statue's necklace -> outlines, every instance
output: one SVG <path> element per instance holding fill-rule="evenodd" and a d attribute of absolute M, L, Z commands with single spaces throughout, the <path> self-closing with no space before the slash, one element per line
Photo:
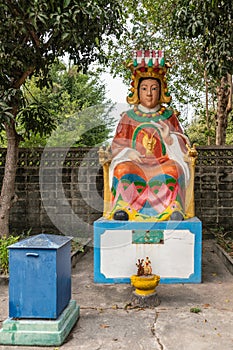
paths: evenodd
<path fill-rule="evenodd" d="M 134 106 L 134 110 L 135 114 L 136 114 L 141 117 L 154 118 L 152 117 L 161 116 L 163 114 L 166 109 L 164 106 L 161 106 L 161 107 L 158 111 L 151 113 L 150 112 L 146 113 L 139 110 L 137 106 Z"/>
<path fill-rule="evenodd" d="M 153 113 L 149 113 L 141 112 L 136 105 L 134 108 L 128 111 L 127 110 L 127 115 L 134 120 L 135 120 L 141 123 L 142 122 L 148 122 L 151 120 L 156 122 L 160 120 L 164 120 L 168 119 L 172 115 L 173 111 L 168 109 L 163 106 L 161 108 L 159 111 Z"/>

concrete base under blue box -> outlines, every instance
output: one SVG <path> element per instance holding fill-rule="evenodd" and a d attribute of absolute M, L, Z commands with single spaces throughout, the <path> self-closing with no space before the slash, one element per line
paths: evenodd
<path fill-rule="evenodd" d="M 97 283 L 130 283 L 130 276 L 137 273 L 136 263 L 138 259 L 144 259 L 148 256 L 151 260 L 153 273 L 160 276 L 160 283 L 201 283 L 202 241 L 202 225 L 200 220 L 196 217 L 183 221 L 143 222 L 123 221 L 107 220 L 102 218 L 94 222 L 94 281 Z"/>
<path fill-rule="evenodd" d="M 74 300 L 71 300 L 68 305 L 62 313 L 57 320 L 50 320 L 28 319 L 15 320 L 11 318 L 6 319 L 3 323 L 3 327 L 0 331 L 0 344 L 17 345 L 30 345 L 47 346 L 59 346 L 63 343 L 77 321 L 79 317 L 80 311 L 79 307 Z"/>

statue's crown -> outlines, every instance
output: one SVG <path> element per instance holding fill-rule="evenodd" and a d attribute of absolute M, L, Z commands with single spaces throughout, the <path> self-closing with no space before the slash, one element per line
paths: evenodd
<path fill-rule="evenodd" d="M 140 78 L 155 78 L 160 80 L 161 84 L 161 94 L 160 103 L 170 103 L 171 97 L 168 91 L 166 79 L 166 72 L 171 66 L 170 64 L 165 62 L 164 51 L 162 50 L 133 50 L 133 60 L 128 63 L 127 66 L 132 72 L 132 77 L 130 92 L 129 96 L 127 98 L 127 102 L 130 104 L 135 104 L 139 103 L 138 92 L 137 90 Z"/>
<path fill-rule="evenodd" d="M 131 63 L 135 69 L 137 69 L 141 67 L 147 67 L 147 68 L 151 67 L 156 68 L 160 67 L 164 67 L 165 65 L 164 51 L 162 50 L 135 50 L 133 53 L 133 62 Z"/>

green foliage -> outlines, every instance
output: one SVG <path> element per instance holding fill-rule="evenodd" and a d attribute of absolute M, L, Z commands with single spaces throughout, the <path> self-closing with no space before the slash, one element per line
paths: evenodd
<path fill-rule="evenodd" d="M 84 252 L 84 247 L 80 242 L 78 238 L 72 238 L 71 245 L 71 251 L 74 252 Z"/>
<path fill-rule="evenodd" d="M 101 48 L 104 35 L 109 36 L 113 35 L 119 38 L 122 31 L 122 8 L 118 0 L 93 0 L 89 2 L 77 0 L 53 0 L 25 1 L 27 0 L 12 1 L 2 0 L 0 11 L 1 23 L 0 27 L 1 53 L 1 75 L 3 86 L 8 87 L 12 85 L 12 77 L 14 80 L 13 85 L 17 81 L 28 68 L 39 75 L 42 73 L 40 82 L 43 86 L 47 84 L 48 70 L 50 65 L 57 57 L 62 56 L 67 53 L 74 63 L 86 68 L 93 61 L 98 59 L 103 63 L 106 59 L 106 54 Z"/>
<path fill-rule="evenodd" d="M 188 104 L 192 104 L 195 108 L 201 101 L 204 89 L 204 66 L 200 58 L 199 48 L 197 44 L 178 37 L 172 34 L 170 22 L 172 19 L 172 13 L 177 3 L 173 0 L 165 2 L 151 0 L 135 2 L 125 0 L 125 4 L 128 10 L 131 26 L 130 24 L 116 43 L 112 42 L 109 51 L 110 58 L 112 65 L 112 71 L 123 76 L 126 83 L 130 86 L 130 72 L 122 64 L 122 60 L 127 61 L 132 59 L 132 49 L 146 48 L 161 49 L 165 50 L 166 61 L 172 63 L 172 67 L 167 75 L 169 87 L 172 97 L 172 107 L 179 110 L 183 110 L 182 118 L 187 120 L 188 116 L 185 107 Z"/>
<path fill-rule="evenodd" d="M 28 134 L 50 134 L 55 127 L 53 115 L 47 111 L 43 104 L 37 103 L 28 104 L 20 87 L 25 84 L 28 77 L 37 76 L 36 83 L 39 88 L 48 87 L 51 80 L 50 68 L 57 58 L 62 56 L 66 53 L 71 61 L 78 65 L 79 69 L 87 69 L 91 62 L 98 60 L 103 63 L 107 61 L 107 56 L 102 43 L 113 37 L 120 37 L 124 23 L 122 7 L 118 0 L 94 0 L 89 2 L 77 0 L 49 0 L 29 1 L 24 0 L 14 1 L 2 0 L 0 8 L 0 15 L 1 19 L 0 30 L 0 98 L 1 102 L 0 109 L 0 122 L 9 122 L 9 118 L 20 118 Z M 0 132 L 5 125 L 0 123 Z"/>
<path fill-rule="evenodd" d="M 24 99 L 30 108 L 23 108 L 19 115 L 19 131 L 24 140 L 21 144 L 22 147 L 34 147 L 45 146 L 48 141 L 51 146 L 94 146 L 105 141 L 108 137 L 111 130 L 112 120 L 110 116 L 111 106 L 110 101 L 105 101 L 105 87 L 99 80 L 95 74 L 84 74 L 77 71 L 77 66 L 73 66 L 68 68 L 61 62 L 56 62 L 51 68 L 50 72 L 52 84 L 42 89 L 38 88 L 36 82 L 36 78 L 29 79 L 23 91 Z M 38 129 L 37 133 L 30 128 L 30 113 L 33 113 L 34 106 L 36 115 L 33 119 L 34 123 L 39 121 L 38 126 L 41 126 L 42 130 Z M 43 126 L 46 122 L 47 114 L 53 123 L 49 137 L 43 133 Z M 46 127 L 48 133 L 48 124 Z"/>
<path fill-rule="evenodd" d="M 14 196 L 14 185 L 17 163 L 17 151 L 22 138 L 17 129 L 18 123 L 24 130 L 27 138 L 34 134 L 41 136 L 50 135 L 55 128 L 56 124 L 54 114 L 49 112 L 49 108 L 42 103 L 28 102 L 25 98 L 25 92 L 22 88 L 30 78 L 35 77 L 37 86 L 42 89 L 48 86 L 51 80 L 50 67 L 58 59 L 66 54 L 73 63 L 78 65 L 80 70 L 86 71 L 92 62 L 106 63 L 107 59 L 104 44 L 110 38 L 119 38 L 122 32 L 124 23 L 124 15 L 121 3 L 117 0 L 94 0 L 90 1 L 80 0 L 37 0 L 33 1 L 21 0 L 14 1 L 10 0 L 2 0 L 0 8 L 0 99 L 1 103 L 0 110 L 0 133 L 5 130 L 7 137 L 7 145 L 6 170 L 1 191 L 0 206 L 1 214 L 0 218 L 1 230 L 0 235 L 9 235 L 9 209 L 11 208 Z"/>
<path fill-rule="evenodd" d="M 200 107 L 200 109 L 195 112 L 195 116 L 190 123 L 185 126 L 185 132 L 190 140 L 191 144 L 195 143 L 198 146 L 211 144 L 215 143 L 216 132 L 215 123 L 216 125 L 215 114 L 213 110 L 209 110 L 209 128 L 207 127 L 206 116 L 206 111 Z M 232 116 L 232 112 L 228 117 L 228 126 L 226 131 L 227 135 L 226 140 L 226 144 L 233 144 L 233 131 Z"/>
<path fill-rule="evenodd" d="M 206 112 L 205 110 L 200 108 L 200 110 L 196 111 L 195 116 L 192 120 L 185 128 L 185 132 L 189 138 L 191 144 L 202 145 L 207 145 L 208 143 L 208 139 L 210 144 L 214 144 L 215 138 L 215 117 L 214 113 L 210 111 L 209 120 L 209 128 L 207 127 L 206 118 Z"/>
<path fill-rule="evenodd" d="M 193 109 L 198 111 L 198 116 L 203 113 L 199 110 L 206 109 L 206 86 L 208 86 L 208 92 L 209 108 L 215 109 L 213 114 L 217 113 L 216 103 L 217 99 L 216 89 L 219 84 L 219 77 L 226 72 L 232 73 L 233 41 L 232 8 L 233 4 L 231 0 L 220 1 L 216 0 L 178 0 L 171 0 L 164 2 L 156 0 L 144 0 L 138 1 L 124 0 L 129 19 L 129 24 L 117 43 L 112 42 L 109 52 L 112 64 L 112 71 L 123 76 L 126 82 L 130 87 L 130 73 L 122 66 L 122 58 L 126 62 L 132 58 L 132 50 L 144 48 L 165 49 L 166 60 L 172 64 L 168 78 L 169 89 L 172 97 L 172 107 L 181 111 L 182 122 L 191 117 L 185 106 L 192 105 Z M 211 128 L 206 124 L 205 137 L 200 136 L 204 141 L 209 137 L 214 141 Z M 228 143 L 233 139 L 227 136 Z"/>
<path fill-rule="evenodd" d="M 210 230 L 210 231 L 214 236 L 216 240 L 217 243 L 232 257 L 233 257 L 233 231 L 225 231 L 223 227 L 221 227 L 214 229 Z"/>
<path fill-rule="evenodd" d="M 20 236 L 13 236 L 11 235 L 7 237 L 6 236 L 0 237 L 0 274 L 7 274 L 9 271 L 9 263 L 8 246 L 15 243 L 19 240 Z"/>
<path fill-rule="evenodd" d="M 179 36 L 182 38 L 189 38 L 190 41 L 198 44 L 200 56 L 208 72 L 214 77 L 220 78 L 228 73 L 233 74 L 233 68 L 232 62 L 233 52 L 233 5 L 231 0 L 180 0 L 176 2 L 176 6 L 174 9 L 171 24 L 171 29 L 174 35 Z"/>
<path fill-rule="evenodd" d="M 233 115 L 231 114 L 228 118 L 228 126 L 226 132 L 226 144 L 228 145 L 232 145 L 233 143 Z"/>
<path fill-rule="evenodd" d="M 47 141 L 47 145 L 50 147 L 59 147 L 57 146 L 68 147 L 72 146 L 75 147 L 96 146 L 103 143 L 108 139 L 111 129 L 111 125 L 113 122 L 110 113 L 111 107 L 100 105 L 87 108 L 80 112 L 70 116 L 63 121 L 63 123 L 58 126 L 55 132 L 51 135 Z"/>
<path fill-rule="evenodd" d="M 200 313 L 202 310 L 198 307 L 192 307 L 191 309 L 190 307 L 190 312 L 193 313 Z"/>
<path fill-rule="evenodd" d="M 7 104 L 6 102 L 2 101 L 0 101 L 0 118 L 1 122 L 4 122 L 5 121 L 9 123 L 11 118 L 13 118 L 14 117 L 10 111 L 11 111 L 11 109 Z"/>

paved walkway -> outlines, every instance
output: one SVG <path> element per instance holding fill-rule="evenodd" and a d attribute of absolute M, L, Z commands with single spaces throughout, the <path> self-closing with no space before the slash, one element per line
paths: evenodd
<path fill-rule="evenodd" d="M 162 304 L 153 309 L 133 309 L 129 307 L 132 289 L 129 284 L 103 285 L 93 284 L 93 251 L 89 251 L 77 264 L 72 271 L 72 285 L 73 297 L 81 307 L 80 318 L 64 344 L 58 348 L 50 347 L 0 346 L 0 350 L 45 350 L 49 349 L 70 350 L 109 350 L 113 349 L 144 350 L 233 350 L 233 277 L 225 267 L 214 251 L 213 241 L 209 240 L 203 242 L 203 284 L 186 284 L 160 285 L 156 288 Z M 0 286 L 0 325 L 8 316 L 8 293 L 7 286 Z M 202 312 L 196 313 L 190 312 L 190 309 L 195 307 L 200 308 Z"/>

